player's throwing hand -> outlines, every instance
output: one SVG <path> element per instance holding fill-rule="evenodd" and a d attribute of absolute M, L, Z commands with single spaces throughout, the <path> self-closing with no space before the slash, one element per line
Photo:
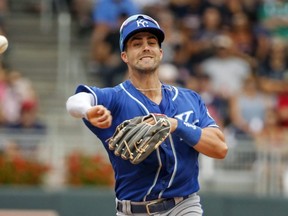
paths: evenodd
<path fill-rule="evenodd" d="M 87 110 L 87 113 L 86 113 L 88 121 L 93 125 L 96 127 L 103 129 L 108 128 L 111 126 L 112 120 L 112 116 L 109 110 L 103 106 L 101 105 L 96 105 Z"/>

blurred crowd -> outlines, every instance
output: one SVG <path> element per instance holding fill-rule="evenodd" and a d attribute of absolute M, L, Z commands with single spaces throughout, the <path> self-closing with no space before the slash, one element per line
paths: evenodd
<path fill-rule="evenodd" d="M 2 157 L 13 158 L 21 158 L 25 156 L 30 159 L 36 158 L 36 154 L 44 134 L 46 133 L 46 126 L 43 122 L 39 120 L 39 113 L 38 111 L 39 103 L 37 95 L 33 85 L 30 79 L 26 77 L 20 72 L 14 69 L 9 69 L 2 65 L 0 67 L 0 160 Z M 3 164 L 1 164 L 1 170 Z"/>
<path fill-rule="evenodd" d="M 10 70 L 2 66 L 0 69 L 0 124 L 1 128 L 12 129 L 43 129 L 44 125 L 38 121 L 38 98 L 36 92 L 32 83 L 30 79 L 24 77 L 22 73 L 16 70 Z"/>
<path fill-rule="evenodd" d="M 103 86 L 113 86 L 122 81 L 126 76 L 126 67 L 120 58 L 119 43 L 119 29 L 121 24 L 128 16 L 138 13 L 145 13 L 158 20 L 165 33 L 165 41 L 162 46 L 164 53 L 163 64 L 160 68 L 160 76 L 164 82 L 193 89 L 201 94 L 206 102 L 210 113 L 216 120 L 220 126 L 235 137 L 260 140 L 269 140 L 276 145 L 283 143 L 288 144 L 288 16 L 288 2 L 284 0 L 173 0 L 166 1 L 156 0 L 143 1 L 137 0 L 89 0 L 81 1 L 75 0 L 69 2 L 71 12 L 79 27 L 79 37 L 89 34 L 91 41 L 91 50 L 89 58 L 89 73 L 93 74 L 100 79 Z"/>
<path fill-rule="evenodd" d="M 165 33 L 165 40 L 162 46 L 164 57 L 159 72 L 160 77 L 163 82 L 178 86 L 192 89 L 199 93 L 205 101 L 210 114 L 224 131 L 230 150 L 246 147 L 245 143 L 249 143 L 248 154 L 239 152 L 231 156 L 233 162 L 239 166 L 247 164 L 262 173 L 262 179 L 274 178 L 279 188 L 283 189 L 288 181 L 284 176 L 287 172 L 288 146 L 288 0 L 149 0 L 145 1 L 137 0 L 71 0 L 69 9 L 78 26 L 78 34 L 80 39 L 88 36 L 90 40 L 90 49 L 87 72 L 101 80 L 102 87 L 116 85 L 127 77 L 127 67 L 121 60 L 119 46 L 119 28 L 123 21 L 131 15 L 141 13 L 149 15 L 157 20 Z M 264 156 L 265 160 L 261 161 L 255 154 Z M 232 163 L 230 159 L 225 164 Z"/>
<path fill-rule="evenodd" d="M 199 93 L 205 101 L 210 114 L 227 135 L 227 142 L 230 146 L 243 139 L 255 142 L 259 149 L 272 148 L 284 153 L 286 160 L 288 155 L 288 1 L 284 0 L 115 0 L 51 0 L 46 2 L 52 3 L 52 11 L 56 14 L 62 10 L 69 11 L 76 26 L 79 39 L 88 39 L 90 44 L 90 50 L 87 61 L 87 73 L 99 79 L 103 87 L 116 85 L 127 77 L 127 68 L 120 58 L 119 39 L 119 28 L 123 21 L 132 14 L 142 13 L 149 15 L 157 20 L 165 33 L 165 40 L 162 46 L 164 54 L 163 61 L 159 71 L 161 80 L 166 83 L 192 89 Z M 31 81 L 19 71 L 12 69 L 0 63 L 0 129 L 45 129 L 45 125 L 38 118 L 39 99 Z M 6 35 L 5 16 L 9 11 L 9 0 L 0 0 L 0 34 Z M 26 8 L 29 12 L 39 13 L 47 9 L 42 1 L 32 1 Z M 9 54 L 9 49 L 1 58 L 0 62 L 5 62 L 5 56 Z M 14 152 L 14 145 L 10 145 L 6 152 Z"/>
<path fill-rule="evenodd" d="M 8 48 L 0 57 L 0 129 L 41 129 L 45 126 L 38 122 L 38 98 L 35 90 L 33 84 L 29 78 L 24 76 L 20 70 L 14 69 L 8 62 L 7 57 L 9 56 L 11 43 Z M 10 12 L 9 6 L 9 2 L 6 0 L 0 0 L 0 35 L 4 35 L 8 38 L 7 28 L 9 28 L 6 23 L 7 16 Z"/>
<path fill-rule="evenodd" d="M 52 0 L 52 7 L 56 13 L 62 10 L 69 11 L 76 24 L 79 38 L 89 38 L 90 49 L 87 72 L 101 80 L 102 87 L 115 85 L 125 79 L 127 70 L 126 65 L 121 61 L 119 46 L 119 29 L 121 24 L 128 16 L 138 13 L 147 14 L 156 19 L 165 32 L 165 40 L 162 46 L 164 53 L 163 63 L 160 68 L 160 77 L 164 82 L 193 89 L 201 94 L 206 103 L 210 113 L 224 130 L 235 137 L 260 140 L 280 140 L 287 143 L 288 115 L 288 2 L 284 0 L 171 0 L 164 1 L 158 0 L 149 0 L 145 1 L 133 0 Z M 37 97 L 30 82 L 18 72 L 8 72 L 1 66 L 0 93 L 0 125 L 11 127 L 20 127 L 28 122 L 26 114 L 34 112 L 30 117 L 34 116 L 32 127 L 40 127 L 34 119 L 37 112 Z M 7 13 L 8 0 L 0 0 L 0 14 Z M 28 6 L 38 11 L 45 10 L 40 3 Z M 5 34 L 5 26 L 0 24 L 2 33 Z"/>

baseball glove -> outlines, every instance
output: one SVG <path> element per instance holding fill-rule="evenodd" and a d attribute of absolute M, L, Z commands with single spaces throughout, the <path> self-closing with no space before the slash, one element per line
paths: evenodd
<path fill-rule="evenodd" d="M 160 114 L 152 114 L 136 117 L 130 120 L 126 120 L 119 125 L 117 127 L 112 137 L 108 141 L 110 151 L 113 150 L 115 155 L 127 160 L 129 159 L 132 164 L 137 164 L 141 162 L 149 156 L 154 150 L 158 148 L 161 143 L 165 140 L 170 133 L 170 128 L 171 126 L 167 116 Z"/>

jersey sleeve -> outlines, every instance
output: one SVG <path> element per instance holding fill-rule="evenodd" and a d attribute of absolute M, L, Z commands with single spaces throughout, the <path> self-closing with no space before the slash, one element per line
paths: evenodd
<path fill-rule="evenodd" d="M 114 96 L 113 91 L 115 91 L 111 88 L 101 88 L 93 87 L 85 85 L 80 85 L 76 88 L 76 92 L 75 93 L 83 92 L 90 93 L 93 95 L 94 100 L 94 104 L 92 104 L 93 106 L 98 105 L 102 105 L 109 109 L 111 109 L 113 105 L 113 94 Z"/>
<path fill-rule="evenodd" d="M 199 127 L 203 128 L 208 127 L 219 127 L 215 121 L 210 114 L 207 108 L 207 107 L 204 102 L 199 95 L 199 104 L 200 116 Z"/>
<path fill-rule="evenodd" d="M 211 116 L 204 102 L 201 98 L 200 95 L 195 92 L 191 92 L 185 91 L 185 94 L 187 94 L 186 101 L 189 100 L 190 104 L 193 108 L 193 113 L 194 117 L 191 123 L 191 119 L 190 122 L 181 118 L 177 118 L 178 124 L 178 125 L 174 133 L 183 139 L 188 145 L 192 147 L 196 145 L 199 141 L 201 137 L 202 131 L 203 128 L 212 127 L 218 127 L 218 126 L 215 121 Z"/>

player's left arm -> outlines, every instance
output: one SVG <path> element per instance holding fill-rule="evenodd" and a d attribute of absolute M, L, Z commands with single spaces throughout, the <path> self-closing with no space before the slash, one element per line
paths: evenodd
<path fill-rule="evenodd" d="M 201 153 L 205 154 L 207 156 L 214 158 L 221 159 L 225 158 L 226 155 L 228 150 L 227 144 L 226 144 L 223 132 L 218 128 L 209 127 L 207 128 L 202 129 L 202 132 L 201 137 L 199 141 L 194 147 L 194 149 Z"/>
<path fill-rule="evenodd" d="M 228 149 L 223 132 L 217 127 L 211 127 L 201 128 L 178 119 L 173 118 L 169 118 L 171 125 L 171 133 L 175 132 L 175 134 L 182 138 L 185 142 L 199 152 L 213 158 L 222 159 L 226 156 Z"/>

